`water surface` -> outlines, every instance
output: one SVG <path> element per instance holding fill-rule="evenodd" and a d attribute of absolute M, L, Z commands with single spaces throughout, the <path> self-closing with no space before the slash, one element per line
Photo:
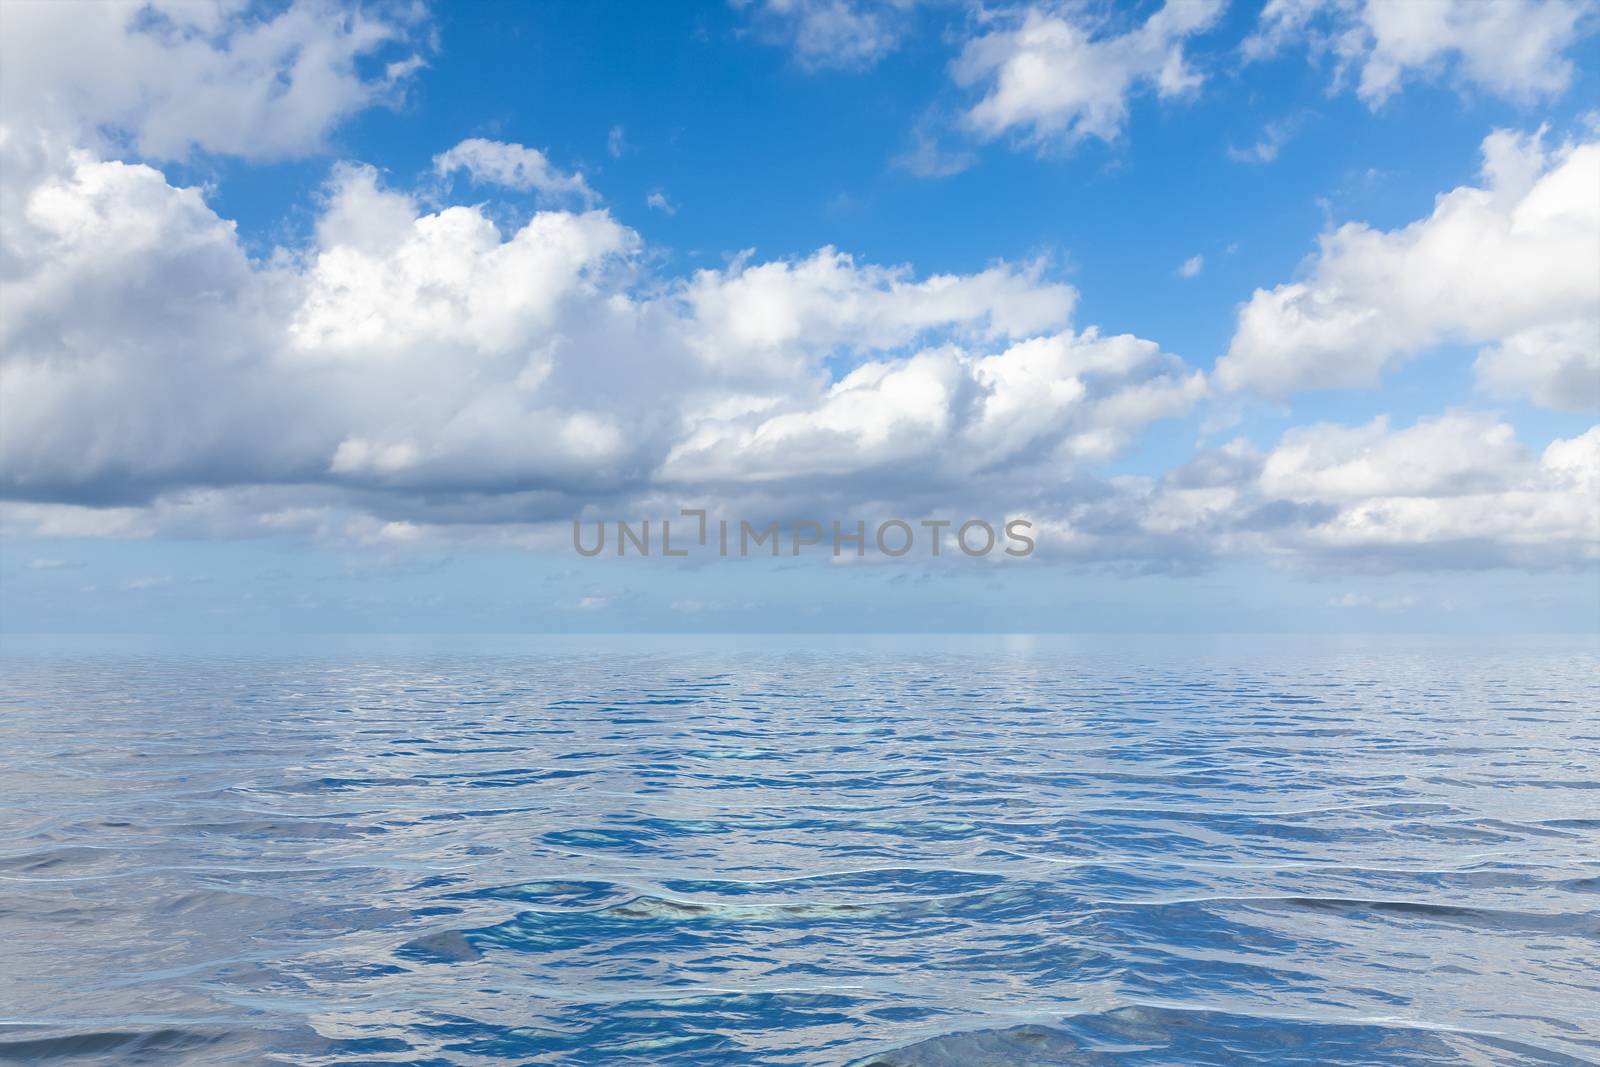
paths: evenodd
<path fill-rule="evenodd" d="M 978 639 L 587 641 L 397 640 L 249 650 L 6 640 L 0 723 L 0 1061 L 93 1063 L 881 1065 L 1590 1063 L 1600 1057 L 1600 664 L 1594 642 Z"/>

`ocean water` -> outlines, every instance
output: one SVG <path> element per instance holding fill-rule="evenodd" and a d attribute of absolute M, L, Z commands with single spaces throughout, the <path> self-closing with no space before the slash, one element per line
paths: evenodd
<path fill-rule="evenodd" d="M 326 641 L 298 648 L 115 646 L 7 639 L 0 713 L 0 1062 L 79 1063 L 878 1065 L 1087 1064 L 1574 1064 L 1600 1060 L 1600 656 L 1593 641 L 956 639 L 526 640 Z"/>

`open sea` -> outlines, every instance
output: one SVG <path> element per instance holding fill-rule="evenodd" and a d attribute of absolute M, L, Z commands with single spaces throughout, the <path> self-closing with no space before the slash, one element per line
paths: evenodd
<path fill-rule="evenodd" d="M 2 638 L 0 651 L 0 1063 L 824 1065 L 1283 1064 L 1575 1064 L 1600 1062 L 1600 647 L 1591 639 L 576 638 L 334 639 L 258 645 Z"/>

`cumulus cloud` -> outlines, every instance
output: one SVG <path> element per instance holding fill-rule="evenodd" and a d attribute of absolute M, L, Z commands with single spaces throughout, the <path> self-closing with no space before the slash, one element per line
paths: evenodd
<path fill-rule="evenodd" d="M 411 40 L 417 35 L 417 16 L 406 8 L 350 9 L 317 0 L 298 0 L 271 14 L 237 0 L 104 0 L 91 3 L 17 0 L 6 3 L 0 45 L 0 120 L 13 129 L 64 137 L 76 144 L 125 143 L 146 159 L 183 159 L 195 151 L 223 153 L 254 159 L 284 158 L 321 150 L 329 131 L 353 113 L 393 97 L 423 62 Z"/>
<path fill-rule="evenodd" d="M 262 356 L 275 319 L 293 306 L 276 269 L 253 267 L 240 248 L 232 225 L 214 215 L 196 189 L 176 189 L 149 166 L 105 161 L 77 152 L 62 166 L 4 200 L 4 251 L 7 314 L 0 323 L 0 466 L 8 492 L 45 497 L 74 493 L 139 496 L 150 482 L 250 479 L 266 472 L 254 464 L 296 434 L 292 425 L 274 427 L 278 383 L 262 373 Z M 8 152 L 4 169 L 15 181 L 24 163 Z"/>
<path fill-rule="evenodd" d="M 178 158 L 200 150 L 265 158 L 317 150 L 342 117 L 389 96 L 411 68 L 414 25 L 400 8 L 339 13 L 302 0 L 268 14 L 232 2 L 95 7 L 83 20 L 109 60 L 89 74 L 76 56 L 14 57 L 19 33 L 7 32 L 0 196 L 0 532 L 50 537 L 290 535 L 394 548 L 448 536 L 566 545 L 552 525 L 580 515 L 663 514 L 692 501 L 780 519 L 806 514 L 1012 513 L 1024 504 L 1040 527 L 1040 554 L 1182 570 L 1232 556 L 1318 563 L 1562 566 L 1596 558 L 1600 428 L 1532 450 L 1494 417 L 1460 411 L 1395 430 L 1387 422 L 1295 429 L 1265 453 L 1238 441 L 1155 478 L 1096 474 L 1156 421 L 1184 416 L 1208 393 L 1207 378 L 1153 341 L 1073 323 L 1076 293 L 1039 260 L 932 275 L 905 264 L 866 262 L 834 247 L 763 261 L 752 252 L 684 277 L 663 272 L 638 233 L 602 207 L 584 179 L 525 146 L 473 138 L 441 152 L 424 192 L 387 186 L 373 167 L 340 162 L 315 200 L 315 225 L 305 242 L 252 256 L 203 194 L 124 154 Z M 1303 281 L 1255 294 L 1215 378 L 1222 386 L 1273 391 L 1375 379 L 1384 366 L 1444 340 L 1476 344 L 1482 388 L 1563 408 L 1594 404 L 1598 146 L 1497 134 L 1485 143 L 1484 183 L 1442 196 L 1432 216 L 1392 233 L 1351 225 L 1326 236 Z M 1133 92 L 1183 93 L 1199 83 L 1182 47 L 1217 18 L 1219 3 L 1174 1 L 1131 30 L 1087 23 L 1078 9 L 1036 7 L 990 20 L 957 64 L 988 92 L 968 117 L 986 137 L 1012 131 L 1039 143 L 1117 136 Z M 849 17 L 883 16 L 891 39 L 906 6 L 791 2 L 765 5 L 820 40 Z M 35 44 L 61 32 L 59 8 L 10 7 Z M 454 204 L 447 178 L 461 172 L 488 203 Z M 506 212 L 493 189 L 535 194 L 538 211 Z"/>
<path fill-rule="evenodd" d="M 1461 414 L 1423 421 L 1406 431 L 1389 431 L 1383 420 L 1359 429 L 1316 427 L 1298 431 L 1264 461 L 1258 489 L 1270 498 L 1335 506 L 1335 514 L 1301 532 L 1305 547 L 1327 554 L 1372 552 L 1408 555 L 1415 563 L 1418 549 L 1441 549 L 1427 557 L 1434 566 L 1470 561 L 1509 562 L 1524 566 L 1557 566 L 1600 558 L 1600 426 L 1574 438 L 1555 441 L 1536 456 L 1516 444 L 1512 429 L 1485 416 Z"/>
<path fill-rule="evenodd" d="M 308 360 L 374 359 L 377 354 L 457 342 L 485 354 L 499 353 L 523 344 L 528 336 L 549 329 L 566 299 L 592 285 L 591 272 L 637 244 L 637 238 L 605 213 L 539 212 L 509 239 L 477 208 L 451 207 L 425 216 L 408 204 L 405 224 L 367 241 L 345 241 L 320 247 L 308 262 L 302 299 L 288 327 L 293 352 Z M 334 204 L 390 195 L 377 190 L 371 170 L 346 170 L 337 181 Z"/>
<path fill-rule="evenodd" d="M 747 252 L 724 270 L 700 270 L 689 280 L 681 295 L 692 325 L 690 342 L 703 361 L 736 376 L 797 373 L 839 349 L 856 353 L 899 348 L 933 331 L 945 331 L 958 338 L 989 340 L 1021 337 L 1048 331 L 1067 322 L 1077 295 L 1070 286 L 1046 279 L 1042 262 L 1019 267 L 1003 263 L 970 275 L 936 275 L 917 280 L 910 267 L 857 264 L 852 256 L 829 246 L 805 258 L 754 264 Z"/>
<path fill-rule="evenodd" d="M 1586 318 L 1576 318 L 1521 330 L 1481 352 L 1474 364 L 1479 386 L 1496 397 L 1525 397 L 1546 408 L 1569 410 L 1600 410 L 1600 315 Z"/>
<path fill-rule="evenodd" d="M 1193 569 L 1223 558 L 1264 559 L 1294 566 L 1376 570 L 1502 566 L 1547 570 L 1594 564 L 1600 552 L 1600 425 L 1535 452 L 1518 443 L 1511 427 L 1486 414 L 1462 411 L 1419 420 L 1405 429 L 1393 429 L 1383 417 L 1361 426 L 1324 424 L 1290 430 L 1270 452 L 1262 453 L 1243 440 L 1205 452 L 1158 479 L 1124 478 L 1039 521 L 1041 550 L 1079 557 L 1140 560 L 1165 569 Z"/>
<path fill-rule="evenodd" d="M 1336 62 L 1336 89 L 1355 71 L 1357 95 L 1374 108 L 1384 103 L 1411 77 L 1451 76 L 1459 83 L 1520 100 L 1559 93 L 1570 84 L 1574 67 L 1565 54 L 1594 27 L 1598 11 L 1592 0 L 1427 0 L 1423 2 L 1381 2 L 1377 0 L 1269 0 L 1261 14 L 1257 31 L 1243 46 L 1248 58 L 1265 58 L 1294 42 L 1306 42 L 1315 52 L 1332 53 Z"/>
<path fill-rule="evenodd" d="M 1150 341 L 1070 325 L 1075 292 L 1030 263 L 949 276 L 865 263 L 828 247 L 800 259 L 737 262 L 677 279 L 651 273 L 638 235 L 603 211 L 541 211 L 504 233 L 481 206 L 429 209 L 359 165 L 334 169 L 312 245 L 252 260 L 197 190 L 174 187 L 154 168 L 77 153 L 38 166 L 3 218 L 9 308 L 0 339 L 0 526 L 10 535 L 91 536 L 287 534 L 388 546 L 453 536 L 558 544 L 550 525 L 577 515 L 667 513 L 691 500 L 752 515 L 935 513 L 958 501 L 979 513 L 1024 508 L 1039 526 L 1040 555 L 1181 571 L 1235 556 L 1360 566 L 1471 565 L 1564 566 L 1596 557 L 1600 428 L 1532 452 L 1493 417 L 1457 412 L 1395 430 L 1387 422 L 1294 429 L 1266 454 L 1241 442 L 1206 452 L 1161 478 L 1095 476 L 1153 422 L 1186 414 L 1206 393 L 1205 377 Z M 1524 183 L 1533 190 L 1553 171 L 1542 165 Z"/>
<path fill-rule="evenodd" d="M 718 411 L 696 418 L 693 431 L 673 449 L 661 471 L 665 481 L 696 483 L 759 482 L 806 476 L 840 478 L 878 469 L 907 484 L 926 476 L 965 484 L 1000 469 L 1062 471 L 1114 456 L 1151 420 L 1185 414 L 1204 391 L 1203 376 L 1150 342 L 1129 336 L 1103 338 L 1093 329 L 1027 339 L 990 355 L 977 355 L 953 345 L 922 351 L 907 359 L 870 361 L 858 367 L 807 404 Z"/>
<path fill-rule="evenodd" d="M 1223 0 L 1169 0 L 1140 25 L 1120 33 L 1095 21 L 1079 9 L 1038 5 L 999 15 L 999 27 L 969 41 L 951 68 L 958 85 L 984 87 L 984 96 L 965 113 L 966 125 L 982 138 L 993 138 L 1015 130 L 1033 144 L 1068 145 L 1086 138 L 1116 139 L 1125 123 L 1132 93 L 1151 88 L 1163 99 L 1187 96 L 1199 87 L 1203 76 L 1186 61 L 1184 41 L 1214 25 L 1224 9 Z"/>
<path fill-rule="evenodd" d="M 1276 449 L 1263 461 L 1258 481 L 1263 492 L 1275 498 L 1303 501 L 1360 502 L 1376 498 L 1464 496 L 1505 485 L 1507 472 L 1518 468 L 1527 458 L 1510 426 L 1479 414 L 1457 412 L 1422 420 L 1403 430 L 1392 430 L 1385 416 L 1359 426 L 1324 424 L 1287 431 Z"/>
<path fill-rule="evenodd" d="M 1242 309 L 1227 354 L 1217 363 L 1216 378 L 1227 389 L 1253 388 L 1276 396 L 1303 389 L 1375 385 L 1385 368 L 1444 342 L 1487 345 L 1477 362 L 1481 385 L 1497 394 L 1521 393 L 1546 406 L 1577 409 L 1595 406 L 1600 385 L 1600 348 L 1591 343 L 1600 321 L 1600 141 L 1546 148 L 1542 136 L 1498 131 L 1484 141 L 1483 185 L 1458 188 L 1439 197 L 1430 216 L 1391 232 L 1352 222 L 1322 236 L 1302 280 L 1256 291 Z"/>
<path fill-rule="evenodd" d="M 534 192 L 552 200 L 571 199 L 592 205 L 598 198 L 581 173 L 563 173 L 553 166 L 543 152 L 517 144 L 472 137 L 434 157 L 433 165 L 437 174 L 445 178 L 457 171 L 465 171 L 473 182 L 482 185 L 495 185 L 523 192 Z"/>
<path fill-rule="evenodd" d="M 951 31 L 967 38 L 949 70 L 956 84 L 982 93 L 976 103 L 946 120 L 940 110 L 929 111 L 911 130 L 909 149 L 895 158 L 894 164 L 918 176 L 943 177 L 964 170 L 973 162 L 972 153 L 942 145 L 940 126 L 945 122 L 966 135 L 988 140 L 1010 133 L 1041 148 L 1069 146 L 1088 137 L 1112 141 L 1121 134 L 1133 95 L 1150 90 L 1165 100 L 1193 95 L 1204 79 L 1185 56 L 1185 41 L 1217 24 L 1226 0 L 1170 0 L 1139 24 L 1125 27 L 1115 15 L 1065 0 L 1046 0 L 991 9 L 975 4 L 970 10 L 978 32 Z M 900 45 L 918 0 L 731 0 L 735 8 L 748 10 L 755 31 L 790 48 L 798 63 L 808 70 L 869 67 Z"/>
<path fill-rule="evenodd" d="M 155 168 L 78 153 L 32 160 L 29 181 L 3 204 L 9 311 L 0 335 L 0 487 L 11 500 L 105 510 L 109 530 L 174 522 L 284 529 L 326 528 L 331 507 L 390 522 L 539 522 L 610 497 L 756 478 L 785 482 L 828 472 L 884 471 L 884 489 L 978 478 L 983 468 L 1025 456 L 1067 466 L 1111 456 L 1150 420 L 1186 411 L 1203 389 L 1201 377 L 1148 341 L 1070 329 L 1074 290 L 1048 277 L 1043 264 L 996 264 L 969 274 L 919 275 L 910 267 L 862 263 L 830 247 L 799 258 L 756 263 L 751 256 L 679 279 L 651 273 L 638 235 L 603 211 L 543 210 L 505 233 L 482 205 L 425 209 L 412 194 L 384 187 L 372 167 L 334 167 L 311 245 L 252 260 L 197 189 L 175 187 Z M 56 528 L 91 521 L 77 511 L 47 516 Z M 145 506 L 146 516 L 109 512 Z"/>
<path fill-rule="evenodd" d="M 766 38 L 789 47 L 797 63 L 808 70 L 869 67 L 896 49 L 904 36 L 916 0 L 730 0 L 735 8 L 747 10 L 756 30 Z"/>

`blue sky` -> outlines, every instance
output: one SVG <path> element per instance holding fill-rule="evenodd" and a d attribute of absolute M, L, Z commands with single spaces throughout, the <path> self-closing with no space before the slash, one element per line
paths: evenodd
<path fill-rule="evenodd" d="M 0 352 L 0 628 L 10 631 L 1027 630 L 1594 630 L 1600 623 L 1600 127 L 1600 10 L 1579 0 L 959 4 L 904 0 L 753 0 L 730 4 L 103 4 L 76 25 L 58 5 L 7 5 L 3 88 L 6 327 Z M 584 560 L 571 551 L 571 521 L 657 517 L 692 504 L 751 519 L 1029 516 L 1041 545 L 1029 560 Z"/>

